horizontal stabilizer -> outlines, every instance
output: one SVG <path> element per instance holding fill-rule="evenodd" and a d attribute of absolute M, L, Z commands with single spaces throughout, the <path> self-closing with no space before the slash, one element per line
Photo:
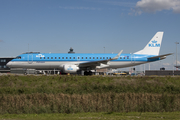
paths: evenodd
<path fill-rule="evenodd" d="M 165 59 L 167 57 L 165 56 L 172 55 L 174 53 L 170 53 L 168 54 L 161 55 L 157 56 L 147 58 L 149 59 L 157 59 L 155 58 Z"/>

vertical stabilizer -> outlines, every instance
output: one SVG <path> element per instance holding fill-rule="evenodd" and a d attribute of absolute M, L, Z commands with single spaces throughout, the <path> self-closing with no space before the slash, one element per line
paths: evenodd
<path fill-rule="evenodd" d="M 143 49 L 139 51 L 134 53 L 135 54 L 140 54 L 155 55 L 159 55 L 159 53 L 160 49 L 163 36 L 163 32 L 157 32 L 154 36 L 144 48 L 145 49 Z"/>

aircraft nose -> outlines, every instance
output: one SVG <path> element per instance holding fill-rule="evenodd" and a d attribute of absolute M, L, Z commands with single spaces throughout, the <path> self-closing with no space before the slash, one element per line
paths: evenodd
<path fill-rule="evenodd" d="M 11 67 L 12 62 L 11 61 L 6 64 L 7 67 Z"/>

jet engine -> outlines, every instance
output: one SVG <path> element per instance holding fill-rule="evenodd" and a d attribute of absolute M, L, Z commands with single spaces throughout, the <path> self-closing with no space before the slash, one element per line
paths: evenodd
<path fill-rule="evenodd" d="M 76 73 L 79 69 L 80 68 L 75 65 L 64 65 L 63 68 L 64 73 Z"/>

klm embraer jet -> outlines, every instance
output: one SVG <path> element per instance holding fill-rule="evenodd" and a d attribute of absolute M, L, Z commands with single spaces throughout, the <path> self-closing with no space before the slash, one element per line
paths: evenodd
<path fill-rule="evenodd" d="M 7 63 L 7 66 L 11 68 L 16 68 L 37 69 L 42 69 L 40 70 L 47 69 L 58 69 L 62 71 L 60 72 L 67 73 L 75 73 L 79 70 L 83 70 L 87 74 L 91 74 L 91 70 L 94 70 L 104 68 L 121 68 L 133 66 L 156 61 L 161 60 L 166 58 L 166 56 L 171 55 L 171 53 L 169 54 L 159 55 L 163 34 L 163 32 L 157 32 L 155 35 L 143 49 L 139 51 L 132 54 L 121 54 L 123 50 L 122 50 L 117 54 L 67 54 L 61 53 L 57 54 L 53 53 L 40 53 L 30 52 L 22 54 L 18 56 L 14 59 L 11 61 Z"/>

